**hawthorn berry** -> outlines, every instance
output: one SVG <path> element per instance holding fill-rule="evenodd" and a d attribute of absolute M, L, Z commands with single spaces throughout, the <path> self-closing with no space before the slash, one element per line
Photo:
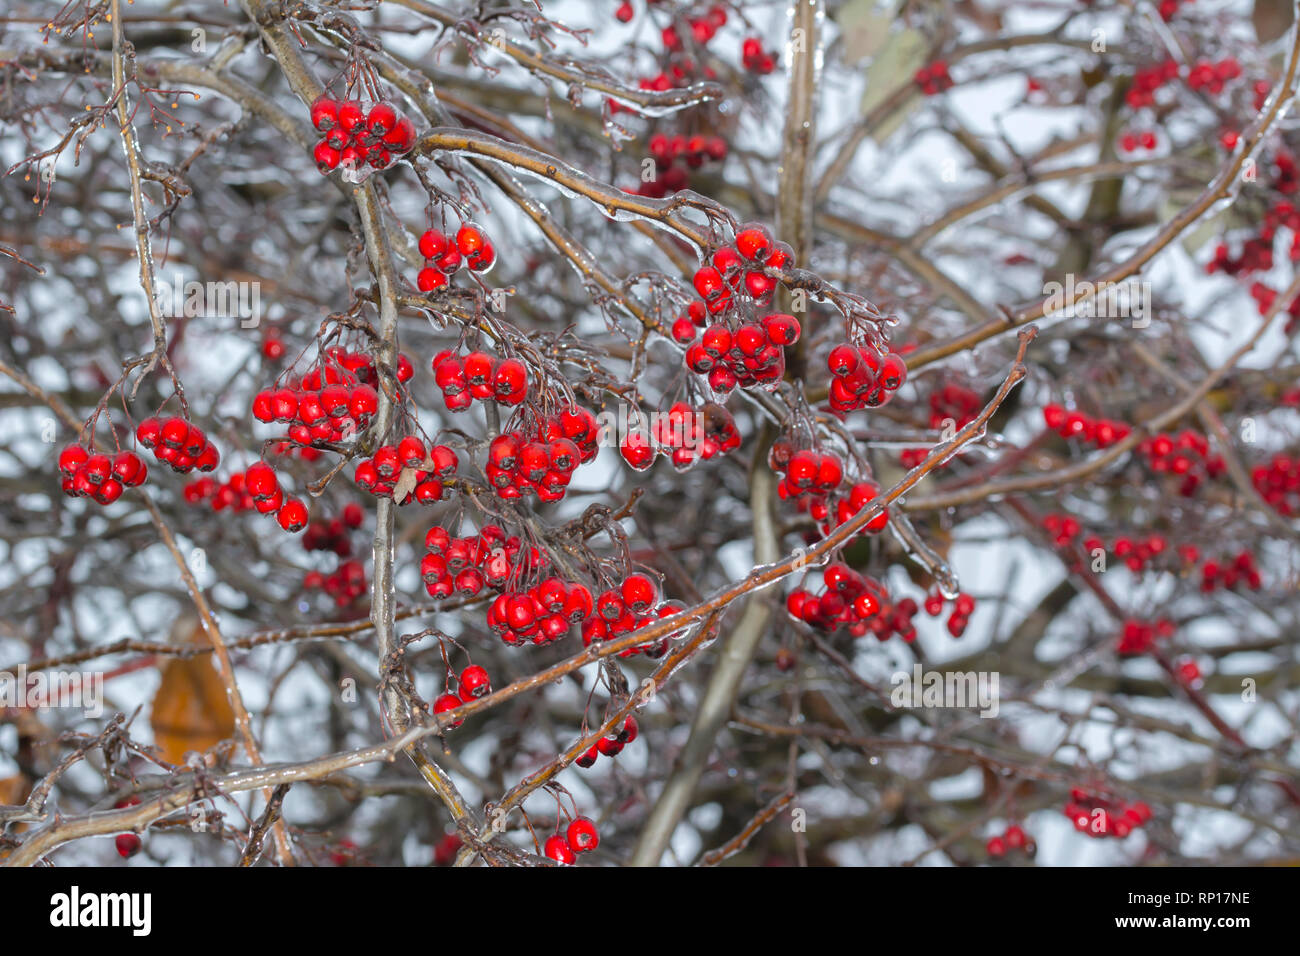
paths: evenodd
<path fill-rule="evenodd" d="M 585 817 L 576 817 L 569 825 L 566 832 L 566 839 L 569 847 L 575 854 L 587 852 L 596 849 L 599 843 L 599 837 L 595 824 L 589 819 Z"/>

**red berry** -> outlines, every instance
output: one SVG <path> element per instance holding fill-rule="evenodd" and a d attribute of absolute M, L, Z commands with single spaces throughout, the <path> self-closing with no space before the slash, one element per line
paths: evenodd
<path fill-rule="evenodd" d="M 527 370 L 523 363 L 515 359 L 505 359 L 497 366 L 494 377 L 494 389 L 497 399 L 508 404 L 517 404 L 523 400 L 527 386 Z"/>
<path fill-rule="evenodd" d="M 566 836 L 569 848 L 575 853 L 582 853 L 596 849 L 599 843 L 599 837 L 594 823 L 586 817 L 577 817 L 568 826 Z"/>
<path fill-rule="evenodd" d="M 308 522 L 308 511 L 306 506 L 300 499 L 290 498 L 281 507 L 277 515 L 277 520 L 283 529 L 291 533 L 295 533 L 302 530 Z"/>
<path fill-rule="evenodd" d="M 557 834 L 551 836 L 545 841 L 544 850 L 545 856 L 561 864 L 570 865 L 577 860 L 566 839 Z M 630 8 L 630 4 L 624 4 Z"/>
<path fill-rule="evenodd" d="M 434 704 L 433 710 L 435 715 L 439 715 L 455 709 L 462 705 L 462 701 L 458 696 L 449 693 L 445 693 L 438 697 Z M 449 725 L 453 728 L 461 726 L 464 720 L 458 720 Z"/>
<path fill-rule="evenodd" d="M 660 596 L 659 588 L 657 584 L 649 575 L 637 572 L 627 577 L 622 584 L 620 589 L 623 604 L 634 613 L 639 614 L 645 612 L 658 603 Z"/>
<path fill-rule="evenodd" d="M 386 102 L 380 102 L 371 107 L 365 123 L 373 139 L 380 139 L 397 125 L 398 111 L 390 104 Z"/>
<path fill-rule="evenodd" d="M 63 448 L 58 458 L 58 469 L 63 475 L 70 477 L 74 475 L 82 464 L 89 458 L 89 454 L 81 445 L 73 444 Z"/>
<path fill-rule="evenodd" d="M 449 240 L 443 233 L 433 230 L 428 230 L 421 235 L 418 245 L 421 255 L 427 260 L 434 260 L 442 256 L 448 248 Z"/>
<path fill-rule="evenodd" d="M 146 448 L 153 448 L 161 438 L 161 423 L 159 419 L 151 417 L 144 420 L 138 425 L 136 432 L 137 441 Z"/>
<path fill-rule="evenodd" d="M 744 226 L 735 235 L 735 246 L 738 253 L 751 261 L 764 261 L 771 252 L 774 241 L 770 232 L 765 226 L 755 223 L 751 223 Z"/>
<path fill-rule="evenodd" d="M 339 105 L 337 101 L 330 97 L 322 95 L 313 102 L 310 111 L 312 125 L 320 132 L 329 132 L 338 124 L 338 113 Z"/>
<path fill-rule="evenodd" d="M 142 844 L 140 839 L 135 833 L 125 833 L 117 836 L 115 840 L 115 847 L 120 856 L 124 858 L 129 858 L 136 854 L 141 848 Z"/>
<path fill-rule="evenodd" d="M 112 465 L 112 474 L 125 485 L 132 487 L 138 486 L 144 482 L 147 476 L 147 467 L 140 457 L 128 449 L 120 452 L 114 457 Z"/>
<path fill-rule="evenodd" d="M 467 703 L 486 695 L 490 692 L 490 679 L 488 673 L 482 666 L 472 665 L 463 670 L 460 676 L 460 697 L 463 702 Z"/>

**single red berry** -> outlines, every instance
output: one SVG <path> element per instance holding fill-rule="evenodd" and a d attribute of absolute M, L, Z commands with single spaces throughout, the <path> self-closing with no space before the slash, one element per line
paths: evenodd
<path fill-rule="evenodd" d="M 302 530 L 308 522 L 308 511 L 306 505 L 299 499 L 290 497 L 281 507 L 277 515 L 277 520 L 283 529 L 291 533 L 295 533 Z"/>
<path fill-rule="evenodd" d="M 447 284 L 448 280 L 446 273 L 431 267 L 427 267 L 420 270 L 417 276 L 416 282 L 418 290 L 426 293 L 435 291 Z"/>
<path fill-rule="evenodd" d="M 515 359 L 505 359 L 497 366 L 494 376 L 494 389 L 497 399 L 508 404 L 516 404 L 523 399 L 527 386 L 527 370 L 523 363 Z M 514 400 L 517 395 L 518 401 Z"/>
<path fill-rule="evenodd" d="M 718 300 L 726 291 L 726 285 L 719 271 L 712 267 L 704 267 L 696 271 L 693 282 L 697 293 L 707 302 Z"/>
<path fill-rule="evenodd" d="M 577 817 L 568 826 L 566 836 L 569 848 L 575 853 L 582 853 L 596 849 L 599 843 L 599 838 L 595 824 L 589 819 L 585 817 Z"/>
<path fill-rule="evenodd" d="M 435 260 L 442 256 L 448 248 L 449 242 L 447 235 L 435 230 L 428 230 L 421 235 L 418 244 L 421 255 L 427 260 Z"/>
<path fill-rule="evenodd" d="M 58 458 L 58 469 L 65 476 L 70 477 L 76 474 L 81 465 L 90 457 L 86 449 L 76 444 L 72 444 L 63 449 Z"/>
<path fill-rule="evenodd" d="M 620 591 L 623 604 L 634 613 L 639 614 L 648 610 L 658 602 L 660 598 L 659 586 L 649 575 L 639 572 L 628 576 L 622 583 Z"/>
<path fill-rule="evenodd" d="M 396 448 L 397 457 L 400 464 L 405 467 L 418 467 L 425 459 L 427 452 L 423 441 L 418 436 L 410 435 L 401 439 Z"/>
<path fill-rule="evenodd" d="M 463 670 L 460 676 L 460 698 L 466 704 L 490 693 L 490 679 L 488 673 L 482 666 L 472 665 Z"/>
<path fill-rule="evenodd" d="M 153 448 L 161 438 L 161 431 L 162 425 L 159 419 L 151 417 L 144 420 L 137 426 L 136 435 L 137 441 L 146 448 Z"/>
<path fill-rule="evenodd" d="M 571 865 L 576 861 L 576 856 L 564 837 L 557 834 L 551 836 L 545 841 L 544 850 L 544 855 L 560 864 Z"/>
<path fill-rule="evenodd" d="M 355 100 L 346 100 L 339 104 L 337 111 L 338 126 L 346 133 L 352 134 L 354 130 L 365 123 L 366 114 L 359 101 Z"/>
<path fill-rule="evenodd" d="M 435 715 L 439 715 L 460 707 L 463 703 L 459 697 L 450 693 L 445 693 L 438 697 L 434 704 L 433 710 Z M 458 720 L 449 725 L 453 728 L 460 727 L 464 720 Z"/>
<path fill-rule="evenodd" d="M 338 124 L 338 113 L 339 105 L 337 101 L 330 97 L 323 95 L 315 100 L 311 106 L 310 111 L 312 125 L 320 132 L 329 132 Z"/>
<path fill-rule="evenodd" d="M 398 115 L 397 110 L 390 104 L 386 102 L 380 102 L 372 106 L 367 117 L 366 124 L 372 140 L 382 139 L 384 135 L 396 126 Z"/>
<path fill-rule="evenodd" d="M 770 231 L 763 225 L 756 223 L 745 224 L 735 235 L 735 246 L 738 253 L 745 258 L 751 261 L 764 261 L 771 252 L 774 241 Z"/>
<path fill-rule="evenodd" d="M 115 840 L 115 847 L 120 856 L 124 858 L 129 858 L 135 855 L 141 848 L 142 844 L 140 839 L 135 833 L 125 833 L 117 836 Z"/>
<path fill-rule="evenodd" d="M 337 168 L 342 161 L 342 152 L 332 146 L 323 139 L 315 145 L 313 152 L 313 159 L 319 171 L 323 174 L 327 174 Z"/>
<path fill-rule="evenodd" d="M 474 256 L 482 249 L 486 241 L 482 233 L 478 227 L 472 224 L 464 224 L 459 229 L 455 237 L 456 246 L 461 255 L 466 258 Z"/>

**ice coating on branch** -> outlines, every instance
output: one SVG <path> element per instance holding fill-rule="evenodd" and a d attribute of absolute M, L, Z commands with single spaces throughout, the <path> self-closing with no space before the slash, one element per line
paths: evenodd
<path fill-rule="evenodd" d="M 892 514 L 888 526 L 907 556 L 927 569 L 944 599 L 948 601 L 955 601 L 961 590 L 958 578 L 950 566 L 924 542 L 904 513 L 896 508 Z M 901 507 L 902 501 L 897 502 Z"/>

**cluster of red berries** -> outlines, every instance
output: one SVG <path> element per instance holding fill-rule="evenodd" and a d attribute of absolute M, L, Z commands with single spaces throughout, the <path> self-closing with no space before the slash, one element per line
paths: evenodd
<path fill-rule="evenodd" d="M 1141 572 L 1168 550 L 1168 542 L 1162 535 L 1153 534 L 1141 541 L 1125 536 L 1117 537 L 1109 550 L 1124 561 L 1129 570 L 1135 573 Z M 1095 536 L 1091 536 L 1084 541 L 1084 549 L 1091 554 L 1099 549 L 1106 550 L 1102 538 Z M 1179 553 L 1187 564 L 1188 552 L 1180 548 Z"/>
<path fill-rule="evenodd" d="M 305 551 L 330 551 L 340 557 L 349 557 L 352 552 L 352 545 L 347 533 L 349 529 L 356 529 L 360 527 L 364 516 L 361 508 L 353 502 L 344 507 L 340 516 L 332 519 L 315 521 L 309 523 L 304 533 L 302 543 Z"/>
<path fill-rule="evenodd" d="M 1055 546 L 1059 548 L 1068 547 L 1081 531 L 1080 522 L 1073 516 L 1055 513 L 1050 513 L 1045 516 L 1042 522 L 1044 530 L 1053 537 Z M 1093 550 L 1085 544 L 1085 550 Z"/>
<path fill-rule="evenodd" d="M 1151 471 L 1181 476 L 1183 480 L 1179 490 L 1182 496 L 1189 497 L 1194 494 L 1202 479 L 1217 479 L 1226 473 L 1226 464 L 1220 455 L 1210 455 L 1208 438 L 1203 434 L 1190 429 L 1185 429 L 1174 436 L 1162 433 L 1143 440 L 1138 446 L 1137 452 L 1145 458 Z"/>
<path fill-rule="evenodd" d="M 1278 295 L 1277 291 L 1260 282 L 1254 282 L 1249 290 L 1249 294 L 1257 303 L 1257 308 L 1260 315 L 1266 315 L 1272 308 Z M 1286 336 L 1292 336 L 1300 326 L 1300 298 L 1292 300 L 1285 310 L 1288 319 L 1283 331 Z M 1293 252 L 1297 246 L 1293 240 Z"/>
<path fill-rule="evenodd" d="M 1241 76 L 1242 70 L 1235 57 L 1229 56 L 1217 62 L 1198 60 L 1189 70 L 1186 81 L 1189 88 L 1193 90 L 1203 90 L 1215 96 L 1223 90 L 1225 83 Z"/>
<path fill-rule="evenodd" d="M 766 75 L 772 73 L 776 66 L 776 60 L 775 53 L 766 51 L 760 39 L 756 37 L 748 37 L 742 41 L 742 63 L 745 69 L 751 73 L 759 75 Z"/>
<path fill-rule="evenodd" d="M 691 31 L 693 41 L 700 46 L 707 45 L 713 38 L 718 30 L 727 23 L 728 17 L 726 9 L 721 4 L 714 4 L 703 16 L 688 18 L 686 22 Z M 675 25 L 670 25 L 662 30 L 661 37 L 664 46 L 668 51 L 675 52 L 683 49 L 683 41 Z"/>
<path fill-rule="evenodd" d="M 1160 618 L 1152 624 L 1132 619 L 1125 620 L 1116 647 L 1117 653 L 1126 656 L 1139 655 L 1151 651 L 1155 646 L 1156 640 L 1171 637 L 1175 629 L 1173 622 L 1166 618 Z"/>
<path fill-rule="evenodd" d="M 456 682 L 457 693 L 446 691 L 436 699 L 433 708 L 435 716 L 455 709 L 463 704 L 468 704 L 492 692 L 490 677 L 485 668 L 477 665 L 470 665 L 461 672 Z M 455 721 L 451 726 L 455 728 L 460 726 L 464 721 Z"/>
<path fill-rule="evenodd" d="M 274 469 L 264 462 L 259 461 L 250 466 L 244 474 L 243 488 L 253 499 L 255 509 L 262 514 L 275 513 L 279 524 L 286 532 L 295 533 L 301 531 L 307 526 L 309 515 L 306 504 L 299 498 L 286 496 L 280 486 Z"/>
<path fill-rule="evenodd" d="M 568 583 L 552 575 L 525 590 L 506 590 L 496 597 L 488 609 L 486 622 L 489 629 L 509 645 L 516 646 L 528 643 L 541 646 L 554 642 L 567 634 L 571 625 L 586 620 L 593 613 L 594 603 L 590 589 L 580 583 Z"/>
<path fill-rule="evenodd" d="M 701 70 L 692 58 L 685 54 L 681 35 L 675 23 L 661 30 L 660 39 L 664 47 L 665 66 L 656 76 L 639 78 L 639 88 L 646 91 L 661 92 L 688 85 L 700 76 L 707 80 L 716 80 L 716 71 L 706 63 Z M 688 23 L 695 46 L 703 48 L 710 42 L 716 33 L 727 21 L 727 11 L 720 5 L 714 5 L 701 17 L 689 19 Z M 616 19 L 627 24 L 635 17 L 631 0 L 625 0 L 615 11 Z M 625 106 L 611 96 L 606 101 L 610 116 L 622 111 L 637 112 L 635 106 Z M 651 5 L 661 0 L 646 0 Z"/>
<path fill-rule="evenodd" d="M 357 598 L 366 594 L 368 587 L 363 564 L 358 559 L 341 562 L 336 570 L 328 574 L 315 570 L 309 572 L 304 576 L 303 587 L 307 590 L 321 590 L 334 599 L 337 607 L 347 607 Z"/>
<path fill-rule="evenodd" d="M 638 82 L 639 88 L 646 91 L 661 92 L 689 85 L 699 75 L 708 80 L 716 80 L 716 72 L 711 66 L 705 65 L 702 70 L 698 70 L 692 58 L 682 54 L 674 56 L 666 68 L 652 78 L 643 77 Z M 606 100 L 612 115 L 622 111 L 637 112 L 636 107 L 626 107 L 611 97 Z"/>
<path fill-rule="evenodd" d="M 676 471 L 685 471 L 701 460 L 709 460 L 719 454 L 726 454 L 740 446 L 741 436 L 733 417 L 725 408 L 715 403 L 707 403 L 697 410 L 683 401 L 672 404 L 667 414 L 654 419 L 650 432 L 654 446 L 670 457 Z M 630 446 L 633 467 L 644 460 L 643 445 Z"/>
<path fill-rule="evenodd" d="M 369 356 L 338 348 L 330 350 L 326 365 L 313 369 L 298 380 L 298 386 L 261 390 L 254 397 L 251 410 L 255 419 L 264 422 L 288 422 L 287 437 L 290 442 L 305 448 L 317 443 L 338 442 L 366 425 L 378 409 L 378 393 L 374 387 L 375 375 L 373 363 Z M 400 382 L 408 381 L 414 370 L 404 356 L 400 356 L 396 375 Z"/>
<path fill-rule="evenodd" d="M 1131 432 L 1131 427 L 1126 423 L 1109 419 L 1093 418 L 1078 410 L 1067 411 L 1063 406 L 1056 404 L 1047 404 L 1043 411 L 1044 422 L 1048 428 L 1066 439 L 1074 438 L 1085 444 L 1093 445 L 1099 448 L 1106 448 L 1126 438 Z"/>
<path fill-rule="evenodd" d="M 663 601 L 660 584 L 648 574 L 636 572 L 627 576 L 621 583 L 602 592 L 596 597 L 594 613 L 581 623 L 584 646 L 588 646 L 594 641 L 605 641 L 642 628 L 658 620 L 681 612 L 686 607 L 680 601 Z M 649 658 L 656 659 L 663 656 L 669 648 L 673 636 L 666 636 L 657 640 L 634 646 L 619 652 L 619 657 L 629 657 L 644 653 Z"/>
<path fill-rule="evenodd" d="M 794 450 L 787 441 L 774 444 L 768 460 L 775 471 L 783 476 L 778 488 L 778 496 L 783 500 L 807 494 L 823 498 L 840 487 L 844 477 L 844 468 L 838 456 L 809 449 Z"/>
<path fill-rule="evenodd" d="M 64 493 L 71 497 L 88 497 L 102 505 L 108 505 L 120 498 L 126 487 L 137 487 L 147 480 L 148 468 L 140 456 L 129 450 L 118 451 L 113 457 L 100 453 L 92 454 L 79 444 L 70 444 L 62 450 L 58 458 L 58 468 L 61 474 L 61 486 Z"/>
<path fill-rule="evenodd" d="M 1156 133 L 1151 130 L 1131 130 L 1123 133 L 1119 141 L 1119 148 L 1122 153 L 1134 153 L 1140 151 L 1154 151 L 1158 145 L 1158 139 Z"/>
<path fill-rule="evenodd" d="M 929 428 L 936 430 L 951 426 L 959 429 L 970 423 L 977 415 L 981 406 L 979 394 L 973 389 L 953 383 L 948 383 L 931 392 L 928 398 L 930 409 Z"/>
<path fill-rule="evenodd" d="M 1262 585 L 1262 579 L 1253 555 L 1249 550 L 1242 550 L 1233 559 L 1222 561 L 1207 560 L 1201 567 L 1201 591 L 1208 593 L 1218 589 L 1231 590 L 1243 582 L 1249 590 L 1259 590 Z"/>
<path fill-rule="evenodd" d="M 201 472 L 212 472 L 220 463 L 220 455 L 215 445 L 210 442 L 201 428 L 191 424 L 181 417 L 175 416 L 164 420 L 154 417 L 146 418 L 136 428 L 136 440 L 143 446 L 151 450 L 158 461 L 168 464 L 175 473 L 187 473 L 196 469 Z"/>
<path fill-rule="evenodd" d="M 1279 229 L 1288 229 L 1292 234 L 1289 253 L 1290 261 L 1300 260 L 1300 209 L 1290 200 L 1280 199 L 1266 209 L 1257 235 L 1244 240 L 1238 257 L 1232 258 L 1227 243 L 1221 243 L 1216 246 L 1213 259 L 1205 266 L 1208 274 L 1220 272 L 1230 276 L 1245 276 L 1257 272 L 1267 272 L 1273 268 L 1275 240 Z M 1271 307 L 1272 297 L 1262 294 L 1272 291 L 1261 285 L 1262 292 L 1259 298 L 1267 298 Z"/>
<path fill-rule="evenodd" d="M 484 236 L 480 228 L 472 224 L 463 224 L 454 237 L 432 229 L 425 231 L 418 241 L 419 250 L 425 261 L 425 266 L 417 275 L 417 287 L 422 292 L 432 292 L 444 286 L 463 264 L 473 273 L 486 274 L 496 262 L 496 253 L 494 247 Z"/>
<path fill-rule="evenodd" d="M 595 824 L 586 817 L 577 817 L 569 825 L 564 836 L 555 833 L 545 841 L 544 848 L 545 856 L 559 863 L 569 865 L 575 862 L 578 854 L 596 849 L 599 843 L 599 837 Z"/>
<path fill-rule="evenodd" d="M 1125 838 L 1134 830 L 1140 828 L 1150 820 L 1152 815 L 1150 808 L 1143 800 L 1130 804 L 1118 799 L 1089 793 L 1079 787 L 1071 790 L 1071 799 L 1064 809 L 1065 815 L 1073 821 L 1076 830 L 1098 838 L 1110 836 L 1121 839 Z"/>
<path fill-rule="evenodd" d="M 1036 852 L 1036 845 L 1019 825 L 1013 824 L 1006 828 L 1002 834 L 991 837 L 986 844 L 986 851 L 990 857 L 999 858 L 1004 856 L 1010 851 L 1022 851 L 1032 857 Z"/>
<path fill-rule="evenodd" d="M 880 494 L 880 487 L 872 481 L 863 481 L 852 484 L 847 495 L 826 496 L 806 492 L 795 500 L 800 512 L 805 511 L 816 521 L 822 534 L 827 536 L 833 528 L 844 524 Z M 864 533 L 874 534 L 884 529 L 888 522 L 888 508 L 884 510 L 865 525 Z"/>
<path fill-rule="evenodd" d="M 828 356 L 827 365 L 832 377 L 829 389 L 829 403 L 832 410 L 842 415 L 864 407 L 878 407 L 887 403 L 907 379 L 907 365 L 900 353 L 889 351 L 882 354 L 873 347 L 843 343 L 833 348 Z"/>
<path fill-rule="evenodd" d="M 1155 93 L 1161 87 L 1177 79 L 1180 73 L 1180 66 L 1176 60 L 1168 59 L 1151 66 L 1135 70 L 1134 75 L 1125 96 L 1126 103 L 1133 110 L 1155 105 Z"/>
<path fill-rule="evenodd" d="M 1277 453 L 1268 464 L 1255 467 L 1251 474 L 1252 484 L 1268 504 L 1281 515 L 1288 518 L 1300 513 L 1300 455 L 1294 457 Z"/>
<path fill-rule="evenodd" d="M 952 637 L 960 638 L 968 625 L 969 619 L 975 608 L 976 602 L 973 596 L 963 592 L 958 594 L 953 603 L 953 609 L 947 621 L 947 628 Z M 947 603 L 940 591 L 936 590 L 927 594 L 923 606 L 927 614 L 933 617 L 939 617 Z"/>
<path fill-rule="evenodd" d="M 384 498 L 394 497 L 396 486 L 408 469 L 412 472 L 413 484 L 397 504 L 404 505 L 414 500 L 422 504 L 431 504 L 442 499 L 445 482 L 454 476 L 459 463 L 456 453 L 449 447 L 439 444 L 428 446 L 417 436 L 411 435 L 403 438 L 395 445 L 383 445 L 376 450 L 371 458 L 360 461 L 354 470 L 354 480 L 361 489 L 377 497 Z"/>
<path fill-rule="evenodd" d="M 975 418 L 980 408 L 980 397 L 973 389 L 950 383 L 932 391 L 928 398 L 930 409 L 929 427 L 934 430 L 961 429 Z M 917 467 L 930 452 L 927 448 L 903 449 L 900 455 L 900 463 L 906 468 Z"/>
<path fill-rule="evenodd" d="M 592 767 L 601 755 L 611 758 L 616 757 L 626 746 L 637 739 L 639 731 L 636 719 L 629 714 L 619 729 L 604 736 L 574 762 L 583 769 Z"/>
<path fill-rule="evenodd" d="M 918 69 L 914 75 L 914 81 L 921 89 L 924 95 L 932 96 L 951 88 L 954 84 L 949 72 L 948 64 L 943 60 L 937 60 Z"/>
<path fill-rule="evenodd" d="M 821 572 L 825 589 L 818 594 L 801 587 L 791 591 L 786 602 L 787 611 L 793 619 L 802 621 L 823 632 L 831 632 L 846 626 L 854 637 L 864 636 L 869 630 L 869 621 L 878 616 L 885 601 L 885 589 L 876 581 L 859 573 L 845 564 L 834 561 Z"/>
<path fill-rule="evenodd" d="M 469 409 L 475 399 L 482 401 L 491 400 L 503 405 L 514 406 L 522 403 L 527 394 L 528 378 L 526 365 L 516 359 L 499 359 L 484 352 L 476 351 L 461 357 L 450 350 L 444 350 L 435 355 L 431 363 L 437 385 L 442 391 L 446 408 L 453 413 Z"/>
<path fill-rule="evenodd" d="M 213 511 L 221 511 L 228 508 L 236 512 L 254 510 L 256 503 L 252 496 L 245 488 L 245 472 L 235 472 L 224 482 L 208 476 L 203 476 L 185 484 L 182 490 L 183 498 L 188 504 L 195 505 L 208 501 Z"/>
<path fill-rule="evenodd" d="M 719 323 L 707 327 L 698 341 L 690 339 L 685 354 L 685 365 L 694 373 L 706 375 L 710 387 L 720 395 L 728 394 L 737 387 L 750 388 L 760 385 L 773 386 L 785 375 L 785 356 L 783 348 L 798 341 L 800 334 L 800 324 L 791 314 L 774 313 L 764 317 L 758 322 L 744 322 L 731 329 L 727 324 Z M 682 327 L 675 325 L 674 332 L 682 332 Z"/>
<path fill-rule="evenodd" d="M 912 597 L 903 598 L 895 603 L 888 603 L 887 594 L 882 597 L 885 602 L 882 606 L 881 612 L 867 621 L 867 630 L 880 642 L 884 642 L 895 636 L 908 643 L 913 642 L 917 636 L 913 620 L 920 608 Z"/>
<path fill-rule="evenodd" d="M 428 531 L 425 538 L 426 553 L 421 562 L 420 573 L 430 596 L 441 600 L 455 593 L 470 596 L 478 595 L 485 585 L 498 589 L 505 588 L 514 574 L 539 570 L 545 563 L 540 551 L 535 546 L 525 549 L 519 536 L 507 536 L 499 526 L 488 523 L 474 536 L 453 538 L 446 529 L 436 526 Z"/>
<path fill-rule="evenodd" d="M 313 156 L 320 172 L 325 175 L 338 168 L 355 171 L 367 166 L 375 170 L 385 169 L 398 157 L 410 151 L 415 144 L 416 134 L 412 121 L 389 102 L 377 102 L 367 112 L 358 100 L 339 101 L 327 96 L 321 96 L 312 104 L 310 113 L 313 126 L 325 136 L 315 145 Z"/>
<path fill-rule="evenodd" d="M 573 473 L 579 465 L 590 462 L 597 456 L 600 427 L 594 415 L 585 408 L 574 406 L 537 422 L 531 439 L 519 429 L 495 437 L 489 444 L 486 477 L 498 496 L 505 499 L 517 498 L 532 490 L 542 502 L 558 501 L 563 498 Z"/>
<path fill-rule="evenodd" d="M 633 193 L 652 198 L 663 198 L 691 185 L 689 170 L 698 169 L 708 162 L 719 162 L 726 158 L 728 150 L 726 141 L 722 137 L 714 135 L 673 136 L 657 133 L 649 139 L 649 151 L 655 162 L 656 174 L 652 179 L 642 181 Z"/>
<path fill-rule="evenodd" d="M 759 305 L 770 304 L 778 280 L 767 274 L 766 269 L 781 270 L 794 265 L 793 252 L 787 243 L 776 242 L 767 226 L 750 222 L 737 230 L 732 245 L 720 247 L 713 255 L 710 264 L 697 269 L 693 277 L 693 285 L 709 313 L 716 315 L 725 311 L 734 303 L 737 294 L 742 293 Z M 799 326 L 795 323 L 796 340 Z"/>

